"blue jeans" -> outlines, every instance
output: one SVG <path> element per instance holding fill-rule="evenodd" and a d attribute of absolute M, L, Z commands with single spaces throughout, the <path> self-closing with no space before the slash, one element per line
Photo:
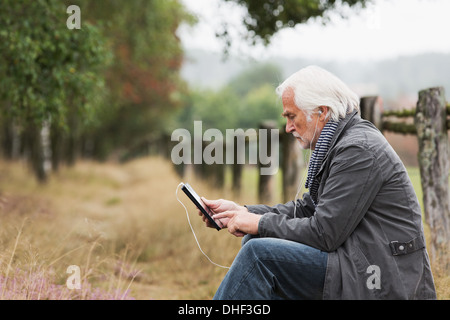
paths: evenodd
<path fill-rule="evenodd" d="M 218 289 L 214 297 L 215 300 L 277 300 L 281 299 L 302 300 L 322 299 L 323 288 L 327 264 L 328 254 L 300 243 L 274 238 L 258 238 L 246 236 L 243 240 L 243 245 L 232 265 Z"/>

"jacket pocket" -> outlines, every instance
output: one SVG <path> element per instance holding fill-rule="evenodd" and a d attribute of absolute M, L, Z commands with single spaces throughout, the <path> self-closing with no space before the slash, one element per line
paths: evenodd
<path fill-rule="evenodd" d="M 352 249 L 351 256 L 354 264 L 356 268 L 356 272 L 355 276 L 356 284 L 360 293 L 361 297 L 365 297 L 368 299 L 381 299 L 381 279 L 380 268 L 369 261 L 367 257 L 359 247 L 354 246 Z"/>

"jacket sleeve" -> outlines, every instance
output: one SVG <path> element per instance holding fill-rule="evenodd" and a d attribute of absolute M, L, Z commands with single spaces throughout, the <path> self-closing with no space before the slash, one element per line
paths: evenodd
<path fill-rule="evenodd" d="M 276 215 L 284 215 L 290 219 L 294 217 L 294 212 L 296 217 L 309 217 L 313 215 L 315 210 L 314 205 L 308 192 L 303 195 L 303 199 L 299 199 L 295 202 L 291 201 L 285 204 L 279 204 L 274 206 L 260 205 L 246 205 L 249 212 L 261 215 L 265 215 L 267 213 L 272 213 Z M 296 208 L 294 208 L 294 204 L 296 204 Z"/>
<path fill-rule="evenodd" d="M 328 175 L 325 179 L 322 191 L 315 212 L 311 217 L 293 218 L 287 215 L 278 215 L 274 213 L 266 213 L 260 220 L 258 228 L 261 237 L 275 237 L 299 242 L 327 252 L 335 251 L 350 235 L 364 216 L 379 190 L 382 182 L 382 174 L 371 151 L 360 145 L 352 145 L 342 148 L 336 154 L 331 161 Z"/>

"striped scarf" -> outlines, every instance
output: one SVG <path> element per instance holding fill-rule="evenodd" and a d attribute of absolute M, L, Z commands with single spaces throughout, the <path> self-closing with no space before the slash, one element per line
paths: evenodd
<path fill-rule="evenodd" d="M 305 186 L 309 191 L 311 197 L 315 205 L 317 205 L 317 194 L 319 186 L 319 182 L 315 178 L 322 164 L 323 160 L 328 152 L 331 142 L 339 123 L 331 120 L 324 127 L 318 140 L 314 151 L 311 156 L 308 170 L 308 174 Z"/>

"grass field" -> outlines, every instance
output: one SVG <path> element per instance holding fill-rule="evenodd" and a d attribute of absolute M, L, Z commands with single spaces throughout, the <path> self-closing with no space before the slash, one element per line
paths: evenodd
<path fill-rule="evenodd" d="M 199 250 L 187 222 L 185 210 L 176 199 L 175 192 L 180 179 L 174 172 L 170 163 L 160 158 L 145 158 L 124 164 L 80 162 L 74 168 L 65 168 L 53 176 L 45 186 L 38 185 L 25 167 L 19 163 L 0 162 L 0 299 L 210 299 L 227 271 L 209 263 Z M 230 266 L 240 247 L 240 240 L 231 236 L 225 231 L 218 232 L 204 227 L 194 208 L 180 190 L 179 196 L 188 208 L 193 226 L 203 250 L 217 263 Z M 198 193 L 212 199 L 229 198 L 243 204 L 256 202 L 256 173 L 249 170 L 245 172 L 243 191 L 236 199 L 230 190 L 218 190 L 188 175 L 185 179 L 193 185 Z M 432 266 L 440 299 L 450 299 L 450 276 L 436 266 Z M 66 271 L 71 265 L 79 266 L 82 285 L 80 290 L 68 290 L 65 284 L 71 274 Z M 417 169 L 410 169 L 410 174 L 420 199 L 420 176 Z M 281 200 L 279 192 L 274 202 Z"/>

